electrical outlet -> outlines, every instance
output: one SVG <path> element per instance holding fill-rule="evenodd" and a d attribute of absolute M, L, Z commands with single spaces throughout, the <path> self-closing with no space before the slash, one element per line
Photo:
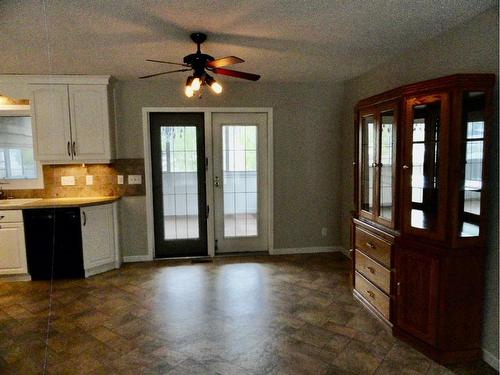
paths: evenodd
<path fill-rule="evenodd" d="M 117 184 L 122 185 L 124 184 L 124 176 L 122 175 L 117 175 Z"/>
<path fill-rule="evenodd" d="M 128 175 L 128 183 L 129 185 L 142 184 L 142 176 L 140 175 Z"/>
<path fill-rule="evenodd" d="M 93 175 L 86 175 L 86 185 L 93 185 Z"/>
<path fill-rule="evenodd" d="M 326 237 L 327 235 L 327 229 L 328 228 L 324 227 L 321 229 L 321 233 L 322 237 Z"/>
<path fill-rule="evenodd" d="M 75 177 L 73 176 L 61 176 L 61 185 L 64 186 L 71 186 L 75 185 Z"/>

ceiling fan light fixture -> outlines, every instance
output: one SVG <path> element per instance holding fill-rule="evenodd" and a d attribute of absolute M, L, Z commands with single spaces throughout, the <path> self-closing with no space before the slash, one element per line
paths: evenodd
<path fill-rule="evenodd" d="M 192 82 L 193 82 L 194 78 L 193 76 L 189 76 L 187 79 L 184 91 L 186 96 L 189 98 L 193 96 L 194 94 L 194 90 L 192 86 Z"/>
<path fill-rule="evenodd" d="M 200 89 L 202 82 L 200 78 L 195 76 L 191 83 L 191 86 L 194 91 L 198 91 Z"/>
<path fill-rule="evenodd" d="M 190 98 L 194 95 L 194 91 L 191 86 L 186 86 L 185 89 L 185 95 L 189 98 Z"/>
<path fill-rule="evenodd" d="M 214 79 L 214 81 L 210 86 L 210 87 L 214 93 L 219 94 L 223 91 L 223 89 L 221 85 L 217 82 Z"/>
<path fill-rule="evenodd" d="M 215 94 L 219 94 L 221 93 L 223 89 L 221 85 L 212 77 L 208 75 L 207 75 L 205 79 L 206 84 L 208 85 Z"/>

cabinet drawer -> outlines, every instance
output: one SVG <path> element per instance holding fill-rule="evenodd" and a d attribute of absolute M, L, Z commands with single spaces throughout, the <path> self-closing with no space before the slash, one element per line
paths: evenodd
<path fill-rule="evenodd" d="M 23 222 L 23 218 L 22 211 L 20 210 L 0 210 L 0 224 L 2 223 L 15 222 Z"/>
<path fill-rule="evenodd" d="M 355 278 L 355 289 L 368 301 L 385 317 L 389 320 L 389 310 L 390 300 L 388 296 L 362 276 L 356 271 Z"/>
<path fill-rule="evenodd" d="M 355 235 L 355 241 L 356 249 L 361 251 L 366 254 L 372 258 L 389 267 L 391 266 L 391 244 L 372 234 L 360 228 L 356 228 Z"/>
<path fill-rule="evenodd" d="M 386 268 L 382 266 L 358 250 L 356 250 L 355 259 L 355 269 L 385 292 L 385 293 L 390 294 L 390 271 Z"/>

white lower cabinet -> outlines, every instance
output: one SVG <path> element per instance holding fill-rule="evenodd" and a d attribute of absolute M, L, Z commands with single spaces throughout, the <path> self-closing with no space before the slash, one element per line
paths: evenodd
<path fill-rule="evenodd" d="M 0 211 L 0 275 L 26 275 L 27 273 L 26 251 L 24 231 L 24 227 L 22 219 L 22 211 Z"/>
<path fill-rule="evenodd" d="M 119 267 L 116 242 L 115 239 L 115 204 L 106 204 L 108 205 L 90 206 L 81 208 L 81 219 L 82 239 L 84 268 L 86 277 L 113 269 Z"/>

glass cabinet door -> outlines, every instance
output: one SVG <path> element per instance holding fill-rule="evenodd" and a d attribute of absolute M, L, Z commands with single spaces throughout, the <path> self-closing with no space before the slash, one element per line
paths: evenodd
<path fill-rule="evenodd" d="M 394 196 L 395 180 L 394 170 L 396 150 L 396 118 L 394 109 L 382 110 L 380 113 L 380 122 L 378 140 L 379 138 L 379 159 L 377 163 L 378 181 L 378 221 L 384 224 L 391 226 L 394 218 L 394 204 L 393 200 Z"/>
<path fill-rule="evenodd" d="M 443 140 L 443 122 L 447 120 L 448 112 L 448 100 L 446 94 L 410 99 L 407 103 L 407 114 L 405 154 L 404 174 L 405 186 L 405 202 L 404 225 L 411 232 L 427 233 L 428 237 L 442 237 L 444 229 L 440 220 L 441 214 L 446 208 L 443 194 L 446 190 L 444 174 L 446 170 L 445 159 L 439 155 L 446 155 L 442 148 L 447 145 Z"/>
<path fill-rule="evenodd" d="M 374 186 L 374 175 L 376 152 L 376 125 L 374 115 L 361 116 L 360 127 L 360 205 L 361 215 L 366 217 L 371 218 L 374 208 Z"/>
<path fill-rule="evenodd" d="M 480 233 L 481 200 L 483 185 L 483 168 L 485 125 L 485 92 L 469 91 L 462 94 L 462 104 L 461 155 L 461 173 L 459 189 L 459 222 L 458 229 L 460 237 L 478 237 Z"/>

